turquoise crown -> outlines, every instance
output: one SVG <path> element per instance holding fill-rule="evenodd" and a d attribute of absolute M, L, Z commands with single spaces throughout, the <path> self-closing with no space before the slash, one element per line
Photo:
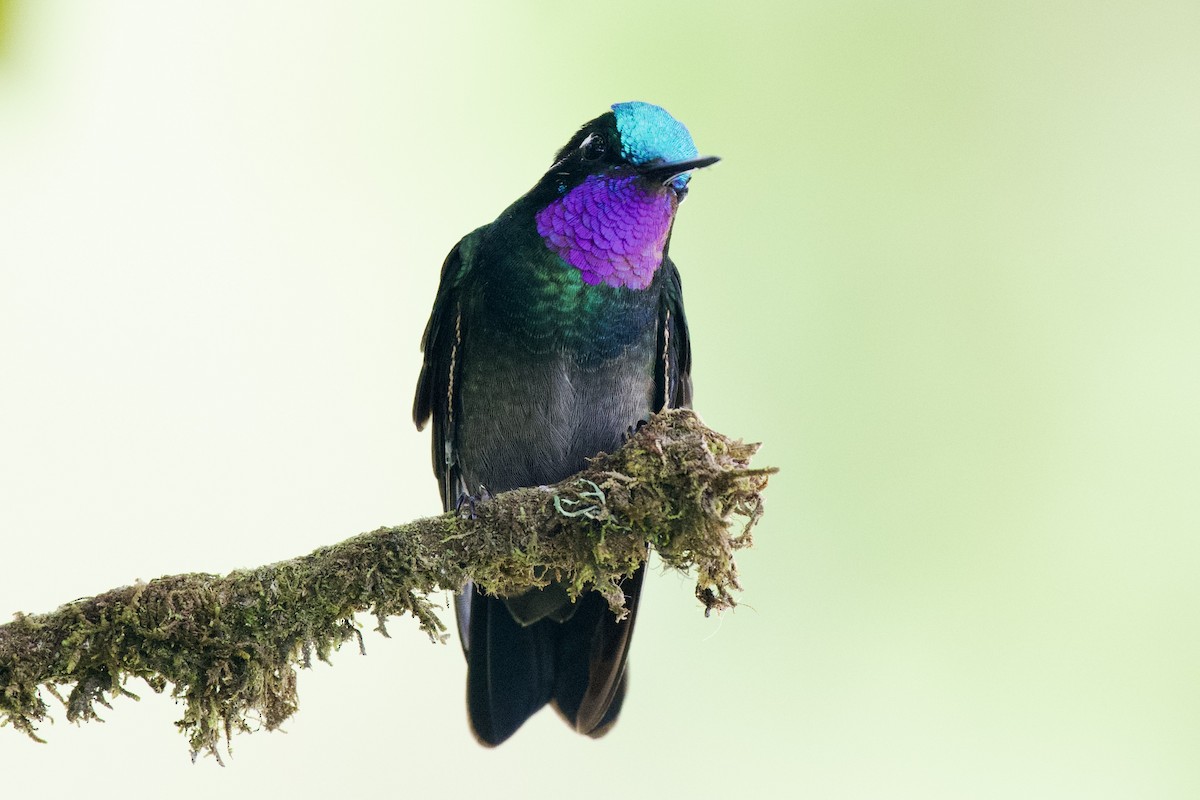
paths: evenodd
<path fill-rule="evenodd" d="M 613 104 L 617 128 L 621 143 L 623 156 L 632 164 L 641 165 L 657 161 L 670 162 L 689 160 L 698 157 L 698 151 L 687 128 L 660 106 L 638 101 Z"/>

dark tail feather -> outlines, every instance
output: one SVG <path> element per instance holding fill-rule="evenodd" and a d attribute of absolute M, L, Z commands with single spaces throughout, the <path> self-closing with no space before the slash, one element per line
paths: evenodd
<path fill-rule="evenodd" d="M 545 621 L 524 628 L 516 622 L 501 599 L 486 596 L 469 586 L 464 594 L 470 596 L 467 697 L 468 713 L 473 730 L 482 744 L 493 747 L 506 740 L 529 718 L 550 700 L 553 689 L 556 623 Z"/>
<path fill-rule="evenodd" d="M 503 599 L 486 596 L 469 584 L 457 599 L 459 623 L 468 663 L 467 706 L 472 729 L 482 745 L 495 746 L 506 740 L 530 717 L 550 701 L 569 724 L 578 732 L 597 738 L 607 732 L 617 719 L 626 692 L 626 662 L 645 567 L 622 583 L 629 615 L 619 623 L 600 594 L 592 591 L 579 598 L 575 613 L 563 623 L 547 618 L 525 627 L 516 621 Z"/>
<path fill-rule="evenodd" d="M 599 593 L 589 593 L 578 601 L 579 607 L 572 619 L 561 626 L 557 650 L 558 657 L 554 685 L 554 705 L 567 722 L 579 732 L 594 737 L 603 736 L 617 719 L 626 691 L 626 661 L 633 630 L 644 572 L 643 566 L 621 584 L 630 615 L 619 622 L 609 609 L 607 602 Z"/>

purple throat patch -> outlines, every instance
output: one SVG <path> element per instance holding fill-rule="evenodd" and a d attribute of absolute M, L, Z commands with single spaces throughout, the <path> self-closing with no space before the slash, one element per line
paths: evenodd
<path fill-rule="evenodd" d="M 661 262 L 674 211 L 675 201 L 671 191 L 649 192 L 633 176 L 610 178 L 594 175 L 536 214 L 537 230 L 550 250 L 581 272 L 582 281 L 591 285 L 604 283 L 610 286 L 643 289 L 647 288 Z"/>

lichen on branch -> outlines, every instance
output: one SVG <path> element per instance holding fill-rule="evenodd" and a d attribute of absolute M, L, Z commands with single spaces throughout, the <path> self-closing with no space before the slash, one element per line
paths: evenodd
<path fill-rule="evenodd" d="M 704 426 L 692 411 L 676 410 L 657 415 L 614 454 L 600 454 L 580 473 L 554 485 L 508 491 L 477 505 L 474 519 L 451 513 L 372 531 L 294 559 L 226 575 L 192 574 L 169 576 L 77 600 L 47 614 L 21 615 L 0 627 L 0 721 L 37 739 L 36 726 L 49 715 L 45 692 L 63 702 L 69 721 L 88 721 L 116 695 L 135 696 L 123 686 L 128 678 L 142 678 L 157 693 L 168 688 L 186 707 L 178 726 L 187 735 L 193 756 L 206 751 L 220 759 L 218 747 L 236 731 L 250 731 L 252 719 L 273 730 L 296 710 L 297 667 L 310 665 L 313 655 L 323 660 L 348 639 L 364 645 L 354 614 L 370 611 L 385 636 L 387 617 L 411 614 L 432 640 L 444 639 L 445 629 L 429 596 L 473 581 L 488 593 L 507 596 L 556 579 L 576 593 L 592 588 L 603 592 L 615 614 L 625 614 L 619 582 L 648 558 L 648 546 L 670 567 L 696 571 L 696 593 L 708 612 L 734 607 L 738 581 L 734 552 L 751 544 L 751 529 L 763 511 L 761 493 L 774 469 L 749 467 L 757 445 L 734 441 Z M 70 685 L 65 698 L 57 688 Z"/>

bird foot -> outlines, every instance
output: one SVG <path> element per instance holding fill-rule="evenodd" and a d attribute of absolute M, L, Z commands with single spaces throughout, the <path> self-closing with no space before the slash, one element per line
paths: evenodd
<path fill-rule="evenodd" d="M 459 495 L 456 501 L 455 508 L 456 512 L 463 518 L 473 520 L 477 519 L 476 507 L 478 503 L 482 503 L 492 499 L 492 496 L 485 486 L 481 485 L 478 488 L 478 493 L 473 495 L 464 492 Z"/>
<path fill-rule="evenodd" d="M 649 419 L 641 419 L 634 425 L 628 426 L 624 435 L 623 441 L 627 442 L 640 430 L 649 423 Z"/>

